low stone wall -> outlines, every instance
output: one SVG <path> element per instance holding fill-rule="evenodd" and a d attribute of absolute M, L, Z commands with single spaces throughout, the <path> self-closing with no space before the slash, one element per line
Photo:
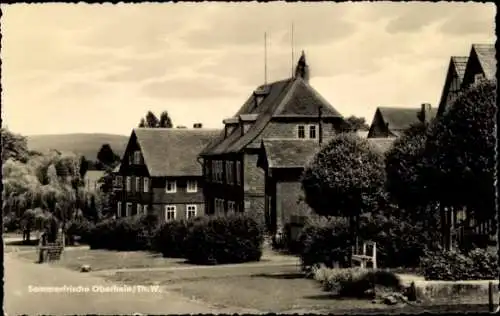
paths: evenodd
<path fill-rule="evenodd" d="M 460 281 L 440 281 L 414 280 L 417 291 L 417 299 L 424 301 L 440 301 L 445 302 L 451 300 L 455 302 L 459 301 L 463 303 L 470 302 L 488 304 L 489 294 L 489 283 L 493 282 L 493 301 L 496 305 L 499 300 L 498 280 L 482 280 Z"/>

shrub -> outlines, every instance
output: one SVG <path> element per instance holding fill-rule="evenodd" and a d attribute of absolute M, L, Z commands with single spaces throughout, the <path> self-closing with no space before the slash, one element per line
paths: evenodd
<path fill-rule="evenodd" d="M 428 252 L 421 262 L 421 268 L 426 279 L 431 280 L 444 280 L 448 281 L 465 280 L 496 279 L 498 276 L 498 261 L 496 252 L 480 249 L 475 249 L 466 254 L 456 251 L 442 251 Z"/>
<path fill-rule="evenodd" d="M 188 222 L 183 220 L 178 221 L 173 221 L 165 223 L 158 229 L 155 235 L 154 246 L 154 250 L 160 252 L 165 257 L 172 257 L 177 258 L 184 257 L 185 253 L 186 245 L 186 239 L 188 231 Z"/>
<path fill-rule="evenodd" d="M 320 282 L 324 291 L 333 292 L 342 297 L 355 297 L 359 298 L 374 295 L 373 290 L 379 287 L 396 291 L 400 291 L 402 287 L 401 281 L 397 275 L 389 271 L 381 270 L 368 270 L 359 268 L 337 269 L 331 269 L 324 266 L 314 268 L 314 279 Z"/>
<path fill-rule="evenodd" d="M 19 218 L 13 215 L 7 215 L 3 217 L 3 223 L 5 232 L 15 232 L 19 230 L 20 228 L 20 222 Z"/>
<path fill-rule="evenodd" d="M 147 250 L 151 249 L 151 239 L 155 229 L 153 217 L 148 216 L 135 216 L 125 218 L 105 220 L 99 223 L 91 230 L 89 241 L 90 249 L 105 249 L 126 251 L 143 250 Z"/>
<path fill-rule="evenodd" d="M 188 230 L 185 247 L 185 255 L 188 260 L 194 263 L 203 264 L 212 264 L 235 263 L 247 262 L 260 260 L 262 254 L 263 234 L 263 227 L 251 215 L 243 214 L 229 214 L 224 216 L 206 217 L 202 217 L 193 221 Z"/>
<path fill-rule="evenodd" d="M 88 243 L 91 231 L 92 231 L 93 225 L 91 222 L 84 218 L 73 220 L 69 223 L 67 230 L 66 228 L 66 233 L 68 237 L 70 244 L 73 244 L 76 236 L 80 237 L 79 243 Z"/>
<path fill-rule="evenodd" d="M 303 270 L 308 271 L 313 267 L 317 265 L 322 264 L 329 268 L 333 267 L 336 262 L 341 266 L 347 266 L 349 253 L 349 240 L 348 225 L 347 221 L 341 218 L 332 218 L 329 220 L 318 221 L 306 224 L 302 233 L 301 232 L 299 251 Z"/>

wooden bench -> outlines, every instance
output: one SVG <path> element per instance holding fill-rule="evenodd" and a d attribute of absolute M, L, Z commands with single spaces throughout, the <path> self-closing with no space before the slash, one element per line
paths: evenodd
<path fill-rule="evenodd" d="M 353 263 L 357 263 L 361 268 L 367 268 L 367 263 L 371 263 L 371 267 L 374 269 L 377 269 L 377 254 L 376 243 L 374 242 L 364 242 L 362 246 L 362 249 L 361 253 L 357 253 L 355 248 L 353 246 L 353 250 L 352 259 Z M 370 256 L 367 252 L 367 248 L 369 245 L 372 249 L 372 252 Z"/>

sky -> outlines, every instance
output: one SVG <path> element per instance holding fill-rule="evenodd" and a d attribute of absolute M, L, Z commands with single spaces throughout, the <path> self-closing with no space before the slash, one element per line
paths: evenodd
<path fill-rule="evenodd" d="M 106 133 L 128 135 L 149 109 L 158 115 L 164 110 L 168 111 L 175 125 L 191 126 L 199 121 L 207 128 L 222 128 L 222 120 L 235 114 L 256 87 L 264 82 L 264 33 L 267 33 L 267 81 L 274 81 L 289 78 L 292 73 L 291 25 L 294 24 L 294 60 L 304 49 L 311 73 L 310 84 L 344 116 L 363 116 L 370 124 L 377 106 L 418 107 L 422 102 L 437 106 L 441 94 L 450 57 L 468 55 L 472 43 L 495 43 L 495 4 L 449 2 L 431 3 L 413 2 L 299 3 L 216 3 L 153 3 L 105 5 L 51 3 L 2 5 L 2 121 L 10 130 L 26 135 L 72 133 Z"/>

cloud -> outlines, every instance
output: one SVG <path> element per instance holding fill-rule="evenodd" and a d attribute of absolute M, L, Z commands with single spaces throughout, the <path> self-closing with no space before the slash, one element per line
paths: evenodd
<path fill-rule="evenodd" d="M 347 37 L 356 31 L 355 23 L 343 19 L 344 13 L 348 11 L 349 7 L 345 5 L 332 3 L 319 3 L 311 4 L 307 3 L 293 4 L 287 3 L 285 8 L 282 3 L 239 3 L 237 4 L 220 4 L 203 18 L 203 26 L 185 34 L 182 38 L 187 47 L 196 48 L 224 49 L 233 48 L 247 48 L 255 46 L 263 47 L 263 34 L 267 32 L 273 40 L 273 45 L 289 47 L 291 38 L 290 32 L 292 21 L 295 27 L 294 36 L 298 44 L 304 46 L 315 45 L 336 40 Z M 311 23 L 312 19 L 316 23 Z"/>
<path fill-rule="evenodd" d="M 485 20 L 485 16 L 491 17 L 492 12 L 494 12 L 494 7 L 487 5 L 477 3 L 473 4 L 471 3 L 443 2 L 431 4 L 422 2 L 416 3 L 405 3 L 405 5 L 392 12 L 398 14 L 394 17 L 389 19 L 386 30 L 390 33 L 406 33 L 417 32 L 430 25 L 444 23 L 445 27 L 440 30 L 446 32 L 452 35 L 463 35 L 471 32 L 471 30 L 477 29 L 476 22 Z M 448 32 L 456 27 L 462 31 L 459 32 Z M 481 25 L 486 22 L 480 22 Z"/>
<path fill-rule="evenodd" d="M 190 77 L 187 76 L 183 77 L 173 77 L 147 83 L 143 85 L 141 91 L 146 95 L 152 98 L 167 99 L 210 99 L 225 98 L 238 95 L 240 94 L 231 83 L 213 76 L 202 76 Z"/>
<path fill-rule="evenodd" d="M 63 83 L 51 93 L 59 98 L 82 99 L 96 98 L 105 91 L 105 87 L 101 85 L 91 83 L 87 82 L 75 82 L 71 82 Z"/>

